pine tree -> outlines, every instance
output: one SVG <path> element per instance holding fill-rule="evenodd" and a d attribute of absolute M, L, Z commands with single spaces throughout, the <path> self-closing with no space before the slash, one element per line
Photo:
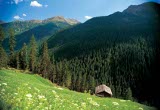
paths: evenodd
<path fill-rule="evenodd" d="M 56 73 L 57 75 L 56 70 L 56 64 L 54 56 L 54 54 L 53 54 L 51 59 L 52 63 L 52 73 L 51 77 L 52 77 L 51 81 L 54 83 L 56 80 Z"/>
<path fill-rule="evenodd" d="M 41 73 L 44 78 L 48 78 L 50 70 L 48 69 L 50 69 L 49 66 L 51 64 L 49 55 L 48 50 L 47 42 L 45 41 L 42 46 L 42 50 L 41 63 L 40 67 L 41 69 Z"/>
<path fill-rule="evenodd" d="M 86 74 L 84 74 L 82 78 L 81 85 L 81 92 L 84 92 L 86 89 Z"/>
<path fill-rule="evenodd" d="M 8 58 L 7 60 L 7 55 L 5 51 L 1 45 L 0 47 L 0 68 L 5 67 L 7 67 L 7 62 Z"/>
<path fill-rule="evenodd" d="M 2 46 L 2 43 L 4 39 L 4 32 L 1 26 L 0 28 L 0 68 L 8 66 L 7 65 L 7 55 L 5 51 Z"/>
<path fill-rule="evenodd" d="M 63 81 L 66 83 L 64 83 L 66 87 L 70 88 L 71 84 L 71 74 L 68 68 L 67 64 L 63 65 L 65 66 L 65 71 L 64 76 L 65 80 Z"/>
<path fill-rule="evenodd" d="M 12 29 L 10 29 L 9 32 L 9 48 L 10 52 L 9 61 L 9 65 L 12 67 L 16 67 L 15 63 L 16 65 L 16 61 L 14 53 L 14 49 L 16 45 L 16 42 L 14 34 L 14 30 Z"/>
<path fill-rule="evenodd" d="M 21 69 L 26 70 L 28 67 L 28 58 L 27 49 L 27 45 L 24 43 L 22 48 L 20 52 L 20 56 L 19 61 L 20 59 L 20 65 Z"/>
<path fill-rule="evenodd" d="M 92 95 L 94 92 L 95 86 L 95 82 L 94 77 L 90 76 L 89 77 L 90 81 L 89 79 L 89 89 L 91 92 Z"/>
<path fill-rule="evenodd" d="M 30 41 L 30 46 L 31 50 L 30 48 L 29 61 L 29 67 L 30 71 L 35 72 L 36 65 L 37 57 L 37 47 L 34 35 L 32 35 L 32 37 Z"/>
<path fill-rule="evenodd" d="M 130 87 L 127 89 L 126 95 L 126 99 L 129 100 L 133 100 L 132 93 L 132 91 Z"/>
<path fill-rule="evenodd" d="M 14 49 L 16 45 L 15 35 L 14 34 L 14 30 L 11 28 L 9 31 L 9 43 L 10 55 L 11 57 L 14 53 Z"/>
<path fill-rule="evenodd" d="M 81 90 L 81 85 L 82 75 L 83 74 L 79 73 L 76 80 L 76 90 L 79 91 Z"/>
<path fill-rule="evenodd" d="M 16 68 L 19 69 L 20 67 L 19 56 L 19 52 L 16 52 Z"/>
<path fill-rule="evenodd" d="M 2 27 L 0 25 L 0 46 L 2 46 L 2 43 L 4 39 L 4 32 Z"/>

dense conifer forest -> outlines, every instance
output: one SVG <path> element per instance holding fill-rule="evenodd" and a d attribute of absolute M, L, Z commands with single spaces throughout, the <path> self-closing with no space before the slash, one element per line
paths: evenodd
<path fill-rule="evenodd" d="M 21 49 L 15 52 L 16 42 L 15 35 L 13 29 L 9 29 L 9 46 L 9 53 L 6 53 L 2 45 L 2 41 L 4 40 L 4 33 L 3 28 L 0 28 L 0 67 L 11 67 L 24 70 L 29 70 L 34 73 L 39 73 L 43 77 L 48 79 L 57 84 L 79 92 L 88 92 L 94 94 L 95 87 L 101 84 L 105 84 L 111 88 L 113 93 L 113 97 L 114 97 L 136 101 L 150 105 L 159 105 L 159 92 L 156 86 L 159 82 L 158 78 L 160 61 L 160 36 L 159 23 L 158 18 L 160 18 L 160 14 L 154 16 L 153 10 L 149 13 L 147 12 L 134 15 L 133 13 L 129 13 L 128 11 L 130 8 L 122 13 L 118 12 L 107 17 L 94 18 L 90 20 L 83 24 L 80 24 L 76 26 L 62 31 L 51 37 L 46 41 L 43 42 L 41 46 L 38 46 L 33 33 L 28 46 L 24 43 Z M 159 4 L 150 3 L 143 6 L 154 5 L 155 9 L 159 9 Z M 138 16 L 142 14 L 147 16 Z M 151 20 L 152 22 L 147 22 Z M 152 15 L 152 17 L 148 17 Z"/>

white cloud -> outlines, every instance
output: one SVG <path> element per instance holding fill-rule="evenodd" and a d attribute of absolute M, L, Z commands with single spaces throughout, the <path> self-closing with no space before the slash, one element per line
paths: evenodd
<path fill-rule="evenodd" d="M 17 3 L 24 1 L 22 0 L 14 0 L 15 4 L 19 4 Z"/>
<path fill-rule="evenodd" d="M 48 5 L 43 5 L 46 7 L 48 7 Z"/>
<path fill-rule="evenodd" d="M 8 4 L 13 4 L 15 2 L 12 1 L 10 2 L 5 2 Z"/>
<path fill-rule="evenodd" d="M 22 15 L 25 17 L 28 15 L 24 14 Z"/>
<path fill-rule="evenodd" d="M 23 18 L 19 17 L 21 16 L 16 15 L 15 17 L 14 15 L 14 19 L 18 20 Z"/>
<path fill-rule="evenodd" d="M 30 6 L 37 7 L 42 7 L 42 4 L 41 4 L 36 1 L 31 1 Z"/>
<path fill-rule="evenodd" d="M 94 17 L 89 16 L 85 16 L 85 19 L 89 20 L 90 19 Z"/>

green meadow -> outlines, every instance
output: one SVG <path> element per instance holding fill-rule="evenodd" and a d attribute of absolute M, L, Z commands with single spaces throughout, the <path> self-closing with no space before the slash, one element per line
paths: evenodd
<path fill-rule="evenodd" d="M 57 86 L 58 85 L 53 84 L 48 80 L 43 78 L 36 74 L 33 74 L 14 69 L 3 69 L 1 70 L 0 71 L 0 110 L 156 110 L 155 108 L 149 107 L 129 100 L 125 100 L 112 98 L 102 98 L 91 95 L 87 93 L 81 93 L 69 90 L 65 88 Z"/>

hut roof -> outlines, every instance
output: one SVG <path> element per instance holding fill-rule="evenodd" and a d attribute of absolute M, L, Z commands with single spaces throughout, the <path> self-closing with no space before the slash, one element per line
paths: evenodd
<path fill-rule="evenodd" d="M 102 93 L 100 92 L 105 92 L 111 95 L 112 97 L 112 92 L 110 88 L 107 86 L 103 84 L 98 86 L 97 86 L 95 90 L 95 94 Z"/>

